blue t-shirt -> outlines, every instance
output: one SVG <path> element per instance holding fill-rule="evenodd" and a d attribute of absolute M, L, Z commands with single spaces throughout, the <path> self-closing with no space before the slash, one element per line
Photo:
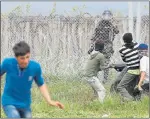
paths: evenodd
<path fill-rule="evenodd" d="M 40 64 L 34 61 L 30 60 L 28 65 L 25 69 L 21 70 L 16 59 L 17 58 L 6 58 L 2 63 L 0 66 L 1 66 L 0 76 L 1 74 L 2 76 L 5 72 L 6 73 L 6 77 L 4 91 L 2 97 L 2 104 L 3 106 L 8 105 L 13 105 L 19 108 L 29 108 L 31 103 L 31 91 L 33 79 L 39 87 L 43 85 L 44 84 L 44 80 L 42 76 L 42 72 L 41 69 Z"/>

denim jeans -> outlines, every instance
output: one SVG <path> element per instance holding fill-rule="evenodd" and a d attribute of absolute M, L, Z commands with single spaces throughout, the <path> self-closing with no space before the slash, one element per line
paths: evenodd
<path fill-rule="evenodd" d="M 11 105 L 5 105 L 7 106 L 3 106 L 4 113 L 6 114 L 7 118 L 32 118 L 31 109 L 29 108 L 16 108 L 15 106 Z"/>

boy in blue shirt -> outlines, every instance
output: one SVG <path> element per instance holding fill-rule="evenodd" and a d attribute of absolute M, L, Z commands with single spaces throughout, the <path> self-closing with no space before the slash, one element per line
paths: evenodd
<path fill-rule="evenodd" d="M 38 86 L 43 96 L 48 103 L 49 105 L 58 107 L 62 109 L 64 108 L 63 104 L 59 103 L 61 102 L 51 100 L 51 98 L 49 94 L 45 83 L 44 82 L 41 69 L 40 64 L 34 61 L 30 60 L 30 48 L 28 44 L 23 41 L 22 41 L 18 43 L 13 47 L 13 51 L 15 55 L 15 58 L 8 58 L 4 59 L 1 65 L 0 64 L 1 68 L 0 75 L 1 76 L 6 73 L 6 78 L 4 90 L 2 97 L 2 103 L 3 109 L 5 113 L 8 118 L 31 118 L 31 107 L 30 109 L 31 101 L 31 92 L 32 82 L 35 81 L 35 82 Z"/>

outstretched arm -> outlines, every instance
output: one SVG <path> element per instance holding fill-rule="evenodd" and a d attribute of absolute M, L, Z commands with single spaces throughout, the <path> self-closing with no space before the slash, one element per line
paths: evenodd
<path fill-rule="evenodd" d="M 138 84 L 138 89 L 141 90 L 142 90 L 141 86 L 142 86 L 144 79 L 145 81 L 146 72 L 142 71 L 140 76 L 140 80 Z"/>
<path fill-rule="evenodd" d="M 139 91 L 140 90 L 142 90 L 141 85 L 142 87 L 142 84 L 146 77 L 146 68 L 147 66 L 146 61 L 144 56 L 140 61 L 140 72 L 141 70 L 140 76 L 140 80 L 138 84 Z"/>
<path fill-rule="evenodd" d="M 0 65 L 0 77 L 1 79 L 2 75 L 6 73 L 7 71 L 7 66 L 8 68 L 7 63 L 7 59 L 4 59 L 2 63 Z"/>
<path fill-rule="evenodd" d="M 123 61 L 126 62 L 126 59 L 124 55 L 120 49 L 119 52 Z"/>
<path fill-rule="evenodd" d="M 38 86 L 42 95 L 49 105 L 58 107 L 62 109 L 64 108 L 63 104 L 61 104 L 61 103 L 57 101 L 53 101 L 51 98 L 46 85 L 44 82 L 44 80 L 42 74 L 41 67 L 39 66 L 38 68 L 36 77 L 34 78 L 36 83 Z"/>
<path fill-rule="evenodd" d="M 47 102 L 50 106 L 54 106 L 58 107 L 62 109 L 64 108 L 64 105 L 57 101 L 55 101 L 51 100 L 51 98 L 47 88 L 46 84 L 43 84 L 43 85 L 39 87 L 41 93 Z"/>

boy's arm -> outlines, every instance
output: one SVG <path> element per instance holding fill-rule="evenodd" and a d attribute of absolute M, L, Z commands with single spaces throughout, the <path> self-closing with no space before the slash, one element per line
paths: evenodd
<path fill-rule="evenodd" d="M 8 68 L 7 63 L 7 59 L 4 59 L 2 63 L 0 65 L 0 77 L 1 79 L 2 75 L 6 73 L 7 71 L 7 66 Z"/>
<path fill-rule="evenodd" d="M 104 55 L 101 55 L 100 58 L 100 70 L 104 70 L 105 69 L 109 67 L 107 66 L 106 68 L 104 64 L 105 64 L 105 59 Z"/>
<path fill-rule="evenodd" d="M 55 101 L 51 100 L 50 93 L 49 95 L 48 89 L 46 85 L 47 84 L 43 84 L 43 85 L 39 87 L 41 93 L 47 102 L 50 106 L 54 106 L 58 107 L 62 109 L 64 108 L 64 105 L 57 101 Z"/>
<path fill-rule="evenodd" d="M 140 80 L 138 84 L 138 89 L 141 90 L 143 89 L 141 87 L 143 82 L 145 80 L 146 72 L 142 71 L 140 75 Z"/>
<path fill-rule="evenodd" d="M 115 67 L 114 64 L 107 64 L 109 65 L 105 66 L 105 61 L 106 60 L 103 54 L 102 57 L 101 55 L 99 59 L 100 63 L 100 71 L 103 70 L 110 68 L 114 68 Z"/>
<path fill-rule="evenodd" d="M 90 46 L 90 50 L 89 48 L 88 53 L 89 55 L 94 49 L 94 43 L 93 40 Z"/>
<path fill-rule="evenodd" d="M 146 64 L 147 66 L 146 61 L 144 57 L 140 60 L 140 72 L 141 72 L 140 76 L 140 80 L 138 84 L 138 88 L 141 89 L 143 89 L 141 87 L 144 80 L 145 80 L 146 74 Z"/>
<path fill-rule="evenodd" d="M 120 49 L 119 52 L 123 61 L 125 62 L 126 60 L 124 55 L 121 51 Z"/>
<path fill-rule="evenodd" d="M 62 109 L 64 108 L 63 104 L 59 103 L 61 102 L 51 100 L 51 97 L 48 91 L 48 89 L 45 83 L 44 84 L 44 80 L 42 74 L 41 67 L 39 66 L 36 77 L 35 76 L 35 81 L 39 88 L 42 95 L 49 105 L 58 107 Z"/>

